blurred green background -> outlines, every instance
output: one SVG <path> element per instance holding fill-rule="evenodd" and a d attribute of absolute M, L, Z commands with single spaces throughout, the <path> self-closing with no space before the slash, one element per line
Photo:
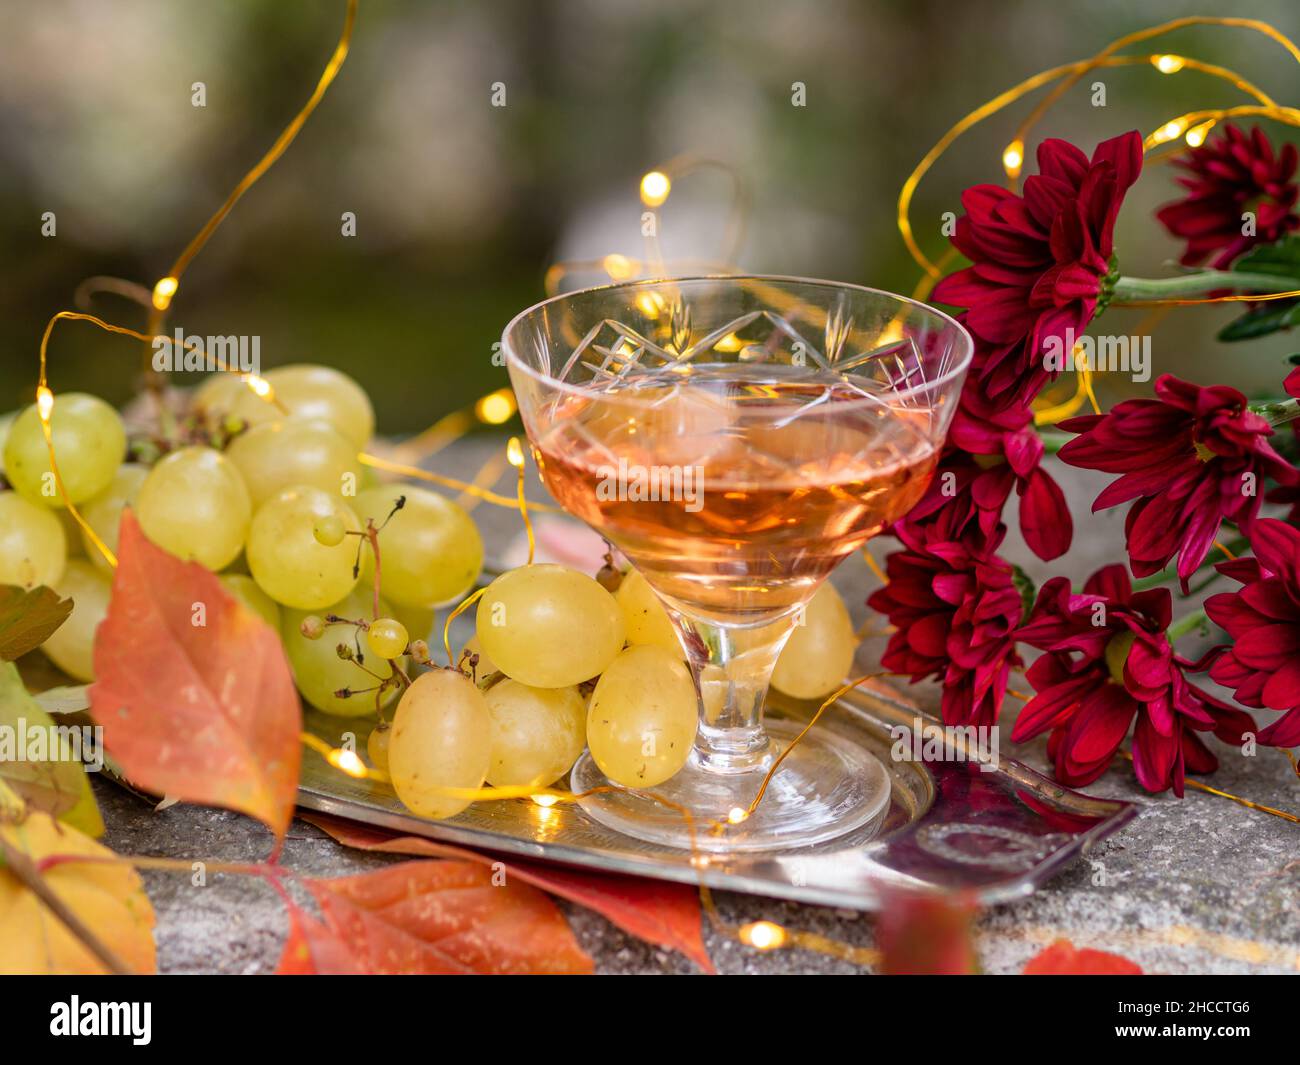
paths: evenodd
<path fill-rule="evenodd" d="M 637 184 L 642 172 L 682 152 L 723 160 L 747 181 L 753 197 L 738 265 L 749 270 L 828 277 L 909 291 L 918 277 L 894 228 L 894 197 L 911 167 L 958 117 L 1032 72 L 1091 54 L 1113 37 L 1182 14 L 1257 16 L 1300 36 L 1296 0 L 1033 2 L 686 0 L 580 2 L 363 0 L 351 54 L 332 90 L 285 157 L 243 200 L 187 274 L 168 323 L 191 333 L 260 335 L 264 366 L 316 360 L 351 372 L 373 396 L 384 432 L 408 433 L 506 381 L 491 348 L 511 315 L 540 298 L 545 268 L 556 259 L 643 254 Z M 0 410 L 31 401 L 43 324 L 91 274 L 154 282 L 307 98 L 342 26 L 343 0 L 45 0 L 0 9 L 0 226 L 4 238 Z M 1106 107 L 1093 107 L 1087 85 L 1076 88 L 1037 130 L 1085 146 L 1132 127 L 1147 132 L 1183 110 L 1244 102 L 1231 88 L 1190 71 L 1166 77 L 1145 66 L 1090 75 L 1106 83 Z M 1293 338 L 1228 350 L 1211 338 L 1230 311 L 1195 309 L 1171 317 L 1155 335 L 1155 370 L 1263 389 Z M 919 240 L 933 256 L 943 249 L 939 223 L 966 185 L 1000 178 L 999 155 L 1025 105 L 968 133 L 924 183 L 913 212 Z M 51 347 L 51 385 L 125 401 L 138 386 L 140 345 L 80 324 L 61 324 Z M 1153 47 L 1234 67 L 1283 100 L 1293 103 L 1298 69 L 1279 46 L 1244 30 L 1187 29 Z M 669 256 L 716 258 L 730 199 L 725 177 L 704 170 L 679 182 L 661 216 Z M 1150 216 L 1174 191 L 1171 170 L 1155 168 L 1129 197 L 1117 247 L 1126 274 L 1165 274 L 1178 251 Z M 140 329 L 143 311 L 106 295 L 89 309 Z M 1106 331 L 1129 332 L 1137 316 L 1117 311 Z M 357 236 L 340 235 L 342 212 L 356 212 Z M 191 106 L 191 84 L 205 82 L 207 107 Z M 57 237 L 41 236 L 41 214 L 56 214 Z M 806 83 L 806 107 L 791 106 L 791 84 Z M 506 107 L 491 107 L 492 83 L 505 83 Z"/>

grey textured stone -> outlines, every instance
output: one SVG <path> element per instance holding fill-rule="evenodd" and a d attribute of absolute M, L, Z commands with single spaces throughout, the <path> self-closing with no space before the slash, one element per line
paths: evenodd
<path fill-rule="evenodd" d="M 1137 802 L 1143 809 L 1137 821 L 1026 901 L 991 909 L 977 921 L 977 945 L 984 970 L 993 973 L 1018 973 L 1029 958 L 1058 936 L 1071 939 L 1076 946 L 1116 950 L 1153 972 L 1295 972 L 1300 964 L 1300 827 L 1216 796 L 1190 790 L 1184 799 L 1147 795 L 1135 784 L 1128 762 L 1119 761 L 1088 792 Z M 274 969 L 287 928 L 282 904 L 270 886 L 251 877 L 210 875 L 206 887 L 195 887 L 184 873 L 147 872 L 144 879 L 158 918 L 159 964 L 164 972 L 256 973 Z M 267 831 L 240 815 L 178 805 L 156 813 L 150 805 L 104 781 L 95 785 L 109 829 L 104 842 L 118 852 L 228 861 L 258 861 L 270 850 Z M 719 913 L 731 924 L 764 918 L 861 946 L 873 943 L 873 918 L 865 915 L 718 892 Z M 564 904 L 575 933 L 602 973 L 687 973 L 694 969 L 685 959 L 639 942 L 592 913 Z M 1210 739 L 1224 764 L 1211 781 L 1215 787 L 1285 810 L 1300 810 L 1300 785 L 1281 752 L 1262 749 L 1251 759 Z M 1004 552 L 1039 580 L 1057 572 L 1080 579 L 1104 562 L 1122 558 L 1122 514 L 1081 518 L 1074 549 L 1065 559 L 1043 565 L 1013 540 Z M 723 973 L 849 973 L 866 971 L 829 957 L 804 951 L 755 952 L 705 924 L 706 945 Z M 337 876 L 373 870 L 401 858 L 350 851 L 296 820 L 284 847 L 283 865 L 305 876 Z M 439 456 L 439 470 L 467 478 L 497 442 L 479 437 Z M 499 545 L 518 532 L 518 518 L 509 511 L 483 505 L 475 514 L 489 542 Z M 874 579 L 852 559 L 836 577 L 859 621 L 866 613 L 861 604 Z M 1077 516 L 1085 516 L 1099 480 L 1055 464 Z M 1042 742 L 1004 753 L 1047 771 Z M 862 651 L 865 662 L 880 650 L 870 642 Z M 879 558 L 889 547 L 882 543 L 872 548 Z"/>

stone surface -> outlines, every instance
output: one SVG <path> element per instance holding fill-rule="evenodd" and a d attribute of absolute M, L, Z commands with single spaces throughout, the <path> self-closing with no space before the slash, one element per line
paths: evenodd
<path fill-rule="evenodd" d="M 977 947 L 986 972 L 1018 973 L 1028 959 L 1057 937 L 1127 955 L 1151 972 L 1300 972 L 1300 826 L 1212 795 L 1190 790 L 1181 802 L 1170 795 L 1149 796 L 1135 785 L 1129 763 L 1119 762 L 1087 792 L 1134 801 L 1143 808 L 1139 819 L 1028 899 L 989 910 L 979 919 Z M 156 911 L 160 968 L 165 972 L 259 973 L 274 969 L 287 928 L 282 904 L 270 886 L 252 877 L 211 874 L 201 888 L 185 873 L 145 872 L 146 885 Z M 118 852 L 235 862 L 260 861 L 269 851 L 270 836 L 255 823 L 231 813 L 177 805 L 155 813 L 151 805 L 103 780 L 95 786 L 109 828 L 104 842 Z M 764 918 L 856 945 L 871 945 L 874 920 L 868 915 L 718 892 L 718 911 L 731 924 Z M 691 963 L 626 936 L 597 915 L 561 902 L 584 949 L 593 956 L 601 973 L 687 973 Z M 1224 764 L 1211 781 L 1215 787 L 1283 810 L 1300 811 L 1300 783 L 1281 752 L 1265 749 L 1249 758 L 1210 739 Z M 705 923 L 706 946 L 723 973 L 846 973 L 867 971 L 824 955 L 804 951 L 754 952 Z M 1033 559 L 1015 542 L 1005 552 L 1039 580 L 1054 572 L 1078 579 L 1122 553 L 1122 513 L 1087 518 L 1070 555 L 1048 566 Z M 283 863 L 304 876 L 333 876 L 368 871 L 401 858 L 350 851 L 297 820 L 284 847 Z M 469 479 L 497 442 L 476 438 L 438 457 L 438 470 Z M 849 560 L 836 577 L 859 621 L 866 615 L 861 603 L 874 580 L 858 560 Z M 475 512 L 491 548 L 517 535 L 518 517 L 509 511 L 484 505 Z M 1057 465 L 1076 515 L 1086 515 L 1098 480 Z M 1046 772 L 1041 742 L 1012 750 L 1006 742 L 1002 751 Z M 870 661 L 879 644 L 866 644 L 862 660 Z M 872 547 L 881 558 L 889 544 Z M 1192 608 L 1179 603 L 1176 617 Z"/>

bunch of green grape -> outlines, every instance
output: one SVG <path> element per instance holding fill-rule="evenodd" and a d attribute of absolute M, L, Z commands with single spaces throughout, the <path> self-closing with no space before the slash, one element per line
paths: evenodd
<path fill-rule="evenodd" d="M 697 728 L 700 698 L 674 624 L 648 583 L 635 571 L 624 574 L 614 594 L 586 574 L 554 564 L 532 564 L 503 573 L 486 588 L 477 605 L 475 637 L 466 645 L 458 669 L 439 670 L 420 676 L 402 696 L 392 726 L 372 732 L 369 749 L 372 759 L 387 772 L 402 803 L 423 817 L 442 818 L 464 811 L 482 786 L 542 788 L 565 776 L 586 746 L 600 769 L 617 785 L 651 788 L 675 776 L 690 755 Z M 845 605 L 833 587 L 826 585 L 813 597 L 780 657 L 774 684 L 797 698 L 818 698 L 838 689 L 850 669 L 857 641 Z M 727 694 L 702 678 L 703 700 Z"/>
<path fill-rule="evenodd" d="M 483 561 L 483 542 L 470 516 L 454 502 L 421 487 L 372 484 L 357 459 L 375 431 L 371 400 L 352 378 L 324 366 L 296 365 L 268 371 L 269 403 L 236 374 L 216 373 L 194 392 L 186 427 L 151 466 L 132 460 L 120 414 L 99 397 L 61 392 L 49 413 L 61 489 L 54 476 L 38 409 L 33 405 L 0 423 L 5 489 L 0 489 L 0 584 L 49 587 L 74 600 L 73 614 L 42 647 L 57 667 L 80 681 L 94 680 L 94 636 L 109 607 L 113 567 L 93 539 L 116 551 L 121 513 L 130 506 L 145 536 L 157 546 L 218 573 L 226 590 L 278 632 L 305 701 L 329 713 L 348 716 L 375 714 L 401 690 L 393 675 L 405 663 L 408 643 L 428 637 L 437 605 L 460 598 L 477 581 Z M 377 529 L 380 563 L 379 616 L 374 615 L 374 554 L 366 534 L 371 524 Z M 95 536 L 88 535 L 66 512 L 65 493 Z M 309 637 L 309 619 L 336 618 Z"/>
<path fill-rule="evenodd" d="M 32 406 L 0 422 L 5 488 L 0 489 L 0 584 L 46 585 L 75 601 L 72 615 L 42 647 L 54 664 L 77 680 L 94 680 L 94 634 L 110 607 L 112 568 L 94 539 L 116 551 L 122 511 L 130 506 L 145 536 L 163 550 L 217 572 L 225 589 L 277 633 L 304 701 L 330 715 L 374 718 L 366 750 L 406 806 L 421 816 L 443 819 L 463 810 L 483 788 L 544 788 L 564 778 L 585 748 L 610 780 L 629 787 L 654 788 L 680 771 L 692 750 L 701 703 L 717 710 L 727 686 L 704 669 L 697 686 L 674 624 L 646 580 L 633 570 L 604 584 L 564 565 L 530 564 L 504 573 L 487 585 L 478 601 L 474 636 L 449 668 L 433 668 L 426 648 L 437 607 L 460 600 L 478 582 L 484 546 L 470 515 L 446 497 L 416 486 L 372 483 L 357 459 L 374 432 L 373 407 L 358 383 L 334 369 L 301 364 L 267 372 L 269 402 L 234 374 L 216 373 L 194 392 L 184 434 L 151 465 L 129 460 L 128 434 L 117 411 L 96 396 L 58 394 L 49 419 L 63 491 L 55 481 L 38 410 Z M 856 643 L 848 612 L 835 590 L 826 584 L 810 602 L 777 664 L 773 685 L 797 698 L 817 698 L 837 689 L 850 669 Z M 66 492 L 94 536 L 72 521 L 63 504 Z M 391 722 L 384 715 L 400 694 Z"/>

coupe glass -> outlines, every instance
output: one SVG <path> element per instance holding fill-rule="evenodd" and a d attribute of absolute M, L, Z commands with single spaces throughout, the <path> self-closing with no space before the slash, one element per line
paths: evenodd
<path fill-rule="evenodd" d="M 885 768 L 864 748 L 830 729 L 814 729 L 783 759 L 758 807 L 743 817 L 776 759 L 799 733 L 798 723 L 762 717 L 772 667 L 810 598 L 837 564 L 918 502 L 930 481 L 972 352 L 971 338 L 955 320 L 916 301 L 853 285 L 783 277 L 725 276 L 628 282 L 568 293 L 531 307 L 508 324 L 503 339 L 507 365 L 541 475 L 558 502 L 616 546 L 656 591 L 676 627 L 700 696 L 698 731 L 691 756 L 680 773 L 647 792 L 612 787 L 587 753 L 570 775 L 574 792 L 598 791 L 582 801 L 590 816 L 633 837 L 691 847 L 692 834 L 678 807 L 689 809 L 697 826 L 726 822 L 726 832 L 698 832 L 692 845 L 709 850 L 785 849 L 825 841 L 884 816 L 890 789 Z"/>

